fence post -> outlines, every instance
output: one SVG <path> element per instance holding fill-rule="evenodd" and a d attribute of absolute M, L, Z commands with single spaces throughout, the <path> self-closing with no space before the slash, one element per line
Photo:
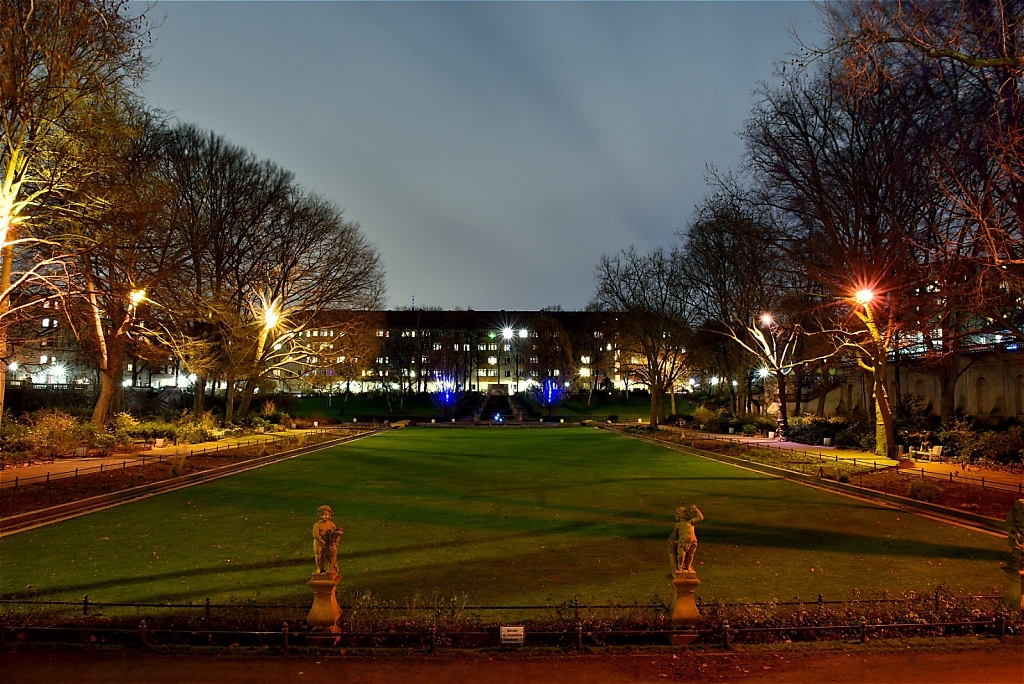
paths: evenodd
<path fill-rule="evenodd" d="M 819 593 L 817 602 L 818 604 L 819 609 L 823 607 L 823 594 Z"/>
<path fill-rule="evenodd" d="M 49 484 L 50 482 L 50 472 L 48 471 L 46 475 L 46 483 Z"/>
<path fill-rule="evenodd" d="M 731 638 L 730 627 L 728 621 L 723 621 L 723 646 L 727 649 L 731 649 Z"/>
<path fill-rule="evenodd" d="M 286 654 L 289 650 L 289 627 L 288 622 L 283 622 L 283 647 Z"/>
<path fill-rule="evenodd" d="M 88 617 L 89 600 L 87 594 L 83 596 L 83 615 Z"/>
<path fill-rule="evenodd" d="M 576 630 L 577 632 L 577 645 L 576 643 L 577 650 L 582 650 L 582 633 L 583 631 L 581 622 L 577 622 Z"/>
<path fill-rule="evenodd" d="M 939 589 L 937 586 L 934 592 L 934 599 L 935 609 L 938 613 L 940 606 L 940 602 Z"/>
<path fill-rule="evenodd" d="M 437 640 L 436 635 L 436 624 L 431 624 L 431 634 L 430 653 L 435 653 Z"/>
<path fill-rule="evenodd" d="M 147 627 L 145 619 L 142 619 L 140 623 L 139 630 L 140 642 L 143 646 L 147 644 Z"/>
<path fill-rule="evenodd" d="M 861 643 L 866 643 L 867 639 L 867 623 L 866 618 L 862 617 L 860 623 L 860 639 Z"/>
<path fill-rule="evenodd" d="M 208 596 L 205 600 L 205 620 L 209 620 L 211 616 L 211 600 Z"/>
<path fill-rule="evenodd" d="M 1001 641 L 1005 636 L 1006 631 L 1005 626 L 1005 616 L 1000 615 L 997 619 L 998 629 L 998 634 Z"/>
<path fill-rule="evenodd" d="M 574 612 L 576 621 L 578 622 L 580 621 L 579 612 L 579 606 L 580 604 L 579 599 L 577 594 L 574 598 Z"/>
<path fill-rule="evenodd" d="M 985 487 L 985 479 L 983 475 L 981 478 L 981 484 L 983 490 Z"/>
<path fill-rule="evenodd" d="M 78 467 L 76 467 L 75 470 L 75 475 L 74 475 L 77 479 L 78 475 Z"/>

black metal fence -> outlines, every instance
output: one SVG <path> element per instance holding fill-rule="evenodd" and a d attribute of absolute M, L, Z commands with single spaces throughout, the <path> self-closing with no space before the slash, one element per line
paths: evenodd
<path fill-rule="evenodd" d="M 1002 636 L 1019 632 L 1024 622 L 998 614 L 988 619 L 916 621 L 883 621 L 864 618 L 835 624 L 753 625 L 731 626 L 726 618 L 701 628 L 680 630 L 667 628 L 670 607 L 659 603 L 623 605 L 568 603 L 540 606 L 478 606 L 466 605 L 378 606 L 343 605 L 337 632 L 320 632 L 306 628 L 304 620 L 309 604 L 215 604 L 208 598 L 202 603 L 155 603 L 91 602 L 87 595 L 80 601 L 0 600 L 0 606 L 8 607 L 0 621 L 0 644 L 46 642 L 139 645 L 241 646 L 287 649 L 291 647 L 380 647 L 433 650 L 440 648 L 482 648 L 511 645 L 505 641 L 500 627 L 518 624 L 526 635 L 521 645 L 582 649 L 586 646 L 642 645 L 666 644 L 682 634 L 698 638 L 700 643 L 728 646 L 734 642 L 788 639 L 855 639 L 914 635 L 951 636 L 968 634 Z M 942 598 L 938 589 L 933 596 L 831 600 L 771 602 L 775 606 L 818 606 L 892 603 L 917 604 L 933 602 L 937 612 Z M 631 609 L 647 610 L 657 620 L 638 626 L 607 618 Z M 698 603 L 699 609 L 712 614 L 725 608 L 761 607 L 767 603 Z M 102 614 L 114 608 L 135 609 L 135 616 L 107 617 Z M 961 598 L 967 601 L 1000 601 L 1001 596 L 980 595 Z M 257 629 L 236 628 L 244 614 Z M 40 619 L 47 609 L 56 609 L 60 619 Z M 358 613 L 358 620 L 345 619 Z"/>
<path fill-rule="evenodd" d="M 120 463 L 115 461 L 88 467 L 77 467 L 73 469 L 50 471 L 43 475 L 28 477 L 15 476 L 10 479 L 5 479 L 2 484 L 3 489 L 16 489 L 21 486 L 40 483 L 47 484 L 53 481 L 137 466 L 156 463 L 172 462 L 177 459 L 200 455 L 222 453 L 245 448 L 263 446 L 269 444 L 296 442 L 300 437 L 293 434 L 256 436 L 232 443 L 207 445 L 200 448 L 192 448 L 183 445 L 175 448 L 180 450 L 173 454 L 141 455 L 122 459 Z M 347 425 L 331 428 L 316 428 L 305 430 L 304 435 L 323 436 L 340 429 L 351 430 L 361 428 Z"/>

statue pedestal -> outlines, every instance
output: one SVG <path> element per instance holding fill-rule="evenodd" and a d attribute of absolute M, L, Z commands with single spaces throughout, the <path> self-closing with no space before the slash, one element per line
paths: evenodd
<path fill-rule="evenodd" d="M 334 633 L 339 631 L 336 624 L 342 613 L 340 606 L 336 599 L 336 585 L 341 582 L 342 576 L 329 573 L 314 573 L 307 584 L 313 589 L 314 599 L 311 609 L 306 618 L 307 623 L 318 632 Z"/>
<path fill-rule="evenodd" d="M 674 573 L 673 583 L 675 594 L 671 619 L 674 627 L 679 630 L 692 629 L 700 620 L 700 615 L 694 599 L 694 591 L 702 583 L 697 578 L 696 571 L 682 571 Z M 695 641 L 699 635 L 694 631 L 688 632 L 682 631 L 679 633 L 671 635 L 672 644 L 676 646 L 686 645 Z"/>
<path fill-rule="evenodd" d="M 1008 578 L 1008 588 L 1003 600 L 1003 603 L 1012 609 L 1024 613 L 1024 569 L 1018 571 L 1015 567 L 1006 570 Z"/>

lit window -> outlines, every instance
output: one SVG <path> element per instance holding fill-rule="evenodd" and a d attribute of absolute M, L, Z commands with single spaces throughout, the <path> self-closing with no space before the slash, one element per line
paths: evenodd
<path fill-rule="evenodd" d="M 591 362 L 591 357 L 589 356 L 581 356 L 581 362 L 584 364 L 590 364 Z"/>
<path fill-rule="evenodd" d="M 50 319 L 48 318 L 44 318 L 43 321 L 43 327 L 45 328 L 49 328 L 50 326 Z"/>
<path fill-rule="evenodd" d="M 44 355 L 40 355 L 40 364 L 46 364 L 48 360 L 48 356 Z"/>

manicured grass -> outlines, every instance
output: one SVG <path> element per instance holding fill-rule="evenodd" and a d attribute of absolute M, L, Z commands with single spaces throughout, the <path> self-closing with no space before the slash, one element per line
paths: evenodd
<path fill-rule="evenodd" d="M 317 506 L 328 502 L 345 531 L 339 555 L 343 592 L 367 592 L 402 603 L 414 596 L 466 596 L 474 604 L 525 605 L 570 600 L 575 594 L 588 603 L 671 597 L 666 542 L 676 505 L 696 502 L 707 518 L 699 527 L 698 569 L 702 599 L 744 600 L 842 598 L 852 591 L 930 591 L 939 584 L 980 593 L 1002 592 L 1005 540 L 808 488 L 591 429 L 471 430 L 408 428 L 0 540 L 0 595 L 143 602 L 175 600 L 302 603 L 310 599 L 305 583 L 313 570 L 311 531 Z"/>

